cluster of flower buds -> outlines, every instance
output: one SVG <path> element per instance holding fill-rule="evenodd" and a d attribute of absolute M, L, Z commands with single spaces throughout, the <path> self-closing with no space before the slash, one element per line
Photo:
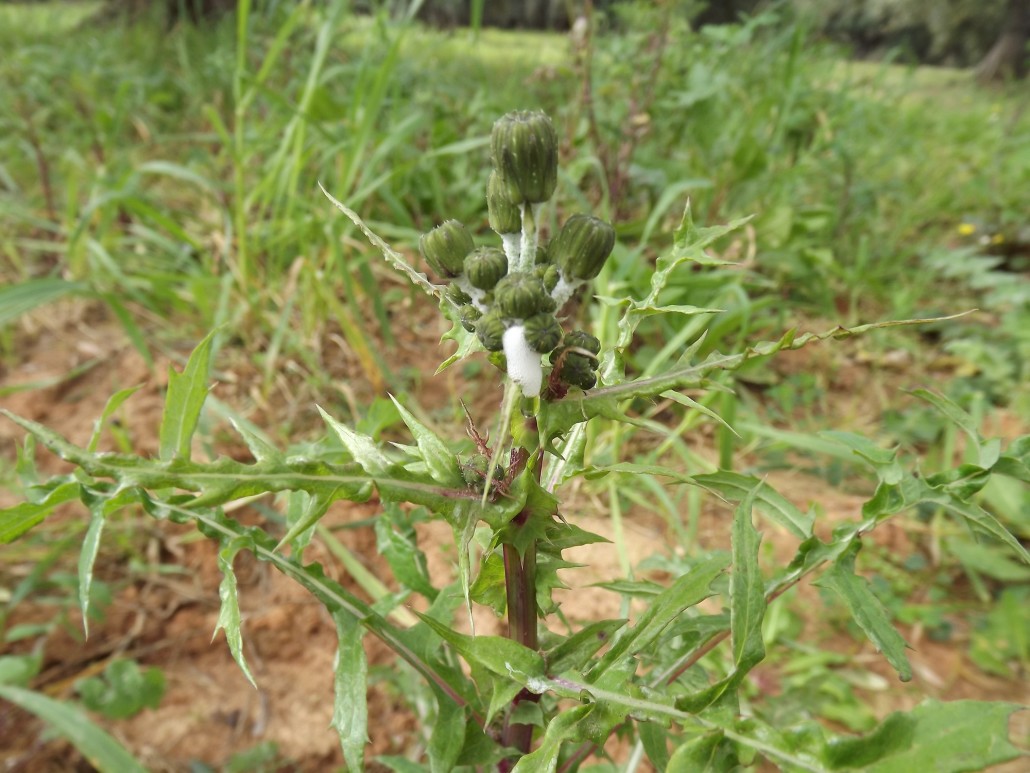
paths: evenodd
<path fill-rule="evenodd" d="M 445 296 L 458 310 L 461 324 L 476 336 L 487 351 L 504 353 L 509 376 L 520 386 L 525 397 L 538 396 L 542 382 L 541 356 L 550 354 L 563 382 L 586 389 L 596 385 L 597 340 L 578 332 L 565 337 L 555 314 L 579 287 L 597 277 L 614 246 L 615 234 L 611 225 L 589 215 L 572 215 L 548 244 L 539 244 L 536 216 L 540 206 L 552 197 L 557 183 L 558 138 L 550 119 L 541 112 L 520 111 L 507 114 L 495 123 L 490 143 L 494 168 L 486 191 L 490 226 L 501 238 L 503 249 L 476 246 L 466 227 L 451 219 L 421 237 L 420 249 L 431 270 L 449 282 Z"/>

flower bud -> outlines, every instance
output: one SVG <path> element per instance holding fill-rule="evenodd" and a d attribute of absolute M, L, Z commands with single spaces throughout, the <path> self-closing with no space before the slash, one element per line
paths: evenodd
<path fill-rule="evenodd" d="M 494 312 L 489 312 L 476 321 L 476 333 L 481 343 L 488 352 L 500 352 L 503 348 L 503 336 L 507 328 L 500 316 Z"/>
<path fill-rule="evenodd" d="M 443 277 L 452 278 L 462 273 L 465 256 L 474 249 L 473 239 L 463 224 L 456 220 L 448 220 L 421 237 L 419 246 L 423 256 L 434 272 Z"/>
<path fill-rule="evenodd" d="M 599 274 L 615 244 L 615 231 L 611 225 L 593 216 L 577 214 L 568 219 L 550 245 L 550 250 L 553 261 L 559 268 L 563 276 L 569 279 L 588 280 L 593 279 Z"/>
<path fill-rule="evenodd" d="M 470 487 L 481 487 L 486 479 L 490 463 L 490 458 L 482 453 L 471 454 L 468 460 L 460 465 L 461 473 L 466 484 Z M 499 464 L 494 469 L 493 478 L 497 481 L 503 481 L 505 474 L 505 468 Z"/>
<path fill-rule="evenodd" d="M 465 304 L 459 310 L 459 318 L 462 325 L 469 333 L 476 332 L 476 325 L 482 316 L 482 312 L 474 306 L 470 304 Z"/>
<path fill-rule="evenodd" d="M 540 312 L 553 311 L 555 305 L 540 279 L 527 272 L 515 272 L 509 274 L 498 283 L 494 291 L 496 304 L 501 315 L 508 318 L 526 319 Z"/>
<path fill-rule="evenodd" d="M 540 279 L 546 291 L 550 293 L 554 290 L 558 283 L 560 276 L 558 269 L 552 265 L 541 264 L 536 266 L 533 270 L 533 275 Z"/>
<path fill-rule="evenodd" d="M 595 362 L 583 355 L 575 352 L 565 352 L 563 357 L 558 358 L 558 376 L 561 381 L 569 385 L 578 387 L 584 390 L 592 389 L 596 384 Z"/>
<path fill-rule="evenodd" d="M 583 331 L 573 331 L 566 335 L 562 343 L 562 348 L 576 348 L 585 350 L 595 355 L 599 355 L 601 347 L 599 340 L 592 335 Z"/>
<path fill-rule="evenodd" d="M 558 345 L 562 337 L 562 328 L 552 313 L 539 313 L 525 320 L 524 325 L 526 340 L 532 350 L 538 353 L 543 354 L 550 352 Z"/>
<path fill-rule="evenodd" d="M 520 208 L 509 199 L 508 190 L 495 169 L 490 175 L 487 192 L 488 213 L 490 228 L 499 234 L 516 234 L 521 232 L 522 226 Z"/>
<path fill-rule="evenodd" d="M 515 204 L 545 202 L 551 198 L 557 183 L 558 144 L 556 130 L 547 115 L 538 111 L 515 111 L 505 115 L 494 124 L 491 139 L 491 145 L 493 164 L 511 202 Z"/>
<path fill-rule="evenodd" d="M 471 303 L 472 298 L 457 285 L 452 283 L 448 285 L 444 292 L 444 296 L 452 303 L 458 307 Z"/>
<path fill-rule="evenodd" d="M 490 290 L 508 273 L 508 264 L 506 256 L 500 248 L 482 247 L 468 254 L 464 263 L 464 271 L 471 285 L 481 290 Z"/>

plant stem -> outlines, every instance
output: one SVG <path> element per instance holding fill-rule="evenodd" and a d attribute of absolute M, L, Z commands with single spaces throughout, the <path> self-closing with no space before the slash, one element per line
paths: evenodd
<path fill-rule="evenodd" d="M 508 624 L 508 637 L 533 650 L 538 649 L 538 612 L 536 600 L 536 571 L 537 551 L 536 542 L 531 541 L 521 556 L 515 544 L 504 544 L 503 548 Z M 531 751 L 533 726 L 508 721 L 502 732 L 502 742 L 504 746 L 516 749 L 523 755 Z M 523 689 L 512 701 L 511 712 L 523 701 L 539 701 L 539 696 Z M 517 527 L 523 526 L 531 514 L 524 508 L 511 522 Z M 502 760 L 498 767 L 499 773 L 506 773 L 512 766 L 511 760 Z M 539 483 L 541 467 L 537 458 L 535 469 L 527 474 L 535 474 Z M 536 419 L 532 417 L 525 419 L 534 431 L 530 434 L 535 436 Z"/>

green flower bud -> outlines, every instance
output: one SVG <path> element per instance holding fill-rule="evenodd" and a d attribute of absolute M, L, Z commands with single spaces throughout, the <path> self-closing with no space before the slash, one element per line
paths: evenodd
<path fill-rule="evenodd" d="M 509 274 L 498 283 L 495 289 L 495 299 L 500 314 L 504 317 L 520 319 L 526 319 L 540 312 L 553 311 L 555 305 L 540 279 L 527 272 L 515 272 Z"/>
<path fill-rule="evenodd" d="M 464 259 L 475 247 L 473 239 L 463 224 L 456 220 L 449 220 L 420 237 L 420 250 L 427 263 L 434 272 L 441 276 L 451 278 L 458 276 L 462 272 Z"/>
<path fill-rule="evenodd" d="M 550 294 L 557 285 L 560 277 L 560 274 L 556 266 L 543 264 L 536 266 L 533 270 L 533 275 L 540 279 L 546 291 Z"/>
<path fill-rule="evenodd" d="M 551 351 L 560 343 L 562 336 L 562 328 L 552 313 L 539 313 L 525 320 L 523 324 L 527 342 L 534 351 L 543 354 Z"/>
<path fill-rule="evenodd" d="M 491 352 L 497 352 L 503 350 L 503 336 L 507 326 L 496 312 L 488 312 L 479 319 L 476 324 L 476 333 L 484 348 Z"/>
<path fill-rule="evenodd" d="M 550 242 L 539 241 L 537 246 L 534 263 L 536 266 L 552 264 L 550 249 Z"/>
<path fill-rule="evenodd" d="M 490 176 L 487 191 L 488 214 L 490 227 L 498 234 L 515 234 L 520 232 L 522 227 L 520 208 L 509 199 L 507 188 L 495 169 Z"/>
<path fill-rule="evenodd" d="M 449 284 L 444 292 L 445 297 L 456 306 L 460 307 L 465 305 L 471 303 L 471 297 L 455 284 Z"/>
<path fill-rule="evenodd" d="M 489 457 L 481 453 L 471 454 L 468 460 L 460 464 L 461 472 L 466 485 L 473 488 L 482 486 L 488 473 L 490 461 Z M 504 480 L 505 470 L 503 466 L 499 464 L 495 467 L 493 476 L 495 481 L 499 482 Z"/>
<path fill-rule="evenodd" d="M 558 375 L 559 379 L 565 383 L 586 390 L 593 388 L 596 384 L 596 366 L 593 360 L 575 352 L 567 352 L 560 359 L 560 369 Z"/>
<path fill-rule="evenodd" d="M 470 304 L 465 304 L 459 310 L 459 314 L 460 322 L 465 329 L 470 333 L 476 331 L 476 325 L 482 316 L 482 312 L 474 306 Z"/>
<path fill-rule="evenodd" d="M 512 204 L 546 202 L 553 194 L 557 180 L 558 140 L 554 127 L 547 115 L 538 111 L 515 111 L 505 115 L 494 124 L 491 139 L 491 145 L 493 164 Z"/>
<path fill-rule="evenodd" d="M 508 264 L 506 256 L 500 248 L 482 247 L 471 252 L 466 258 L 464 264 L 464 271 L 471 285 L 476 288 L 483 290 L 490 290 L 508 273 Z"/>
<path fill-rule="evenodd" d="M 615 231 L 611 225 L 593 216 L 577 214 L 568 219 L 550 245 L 552 259 L 567 279 L 591 280 L 597 276 L 614 247 L 615 239 Z"/>
<path fill-rule="evenodd" d="M 599 340 L 592 335 L 583 331 L 573 331 L 566 335 L 562 343 L 562 348 L 576 348 L 583 349 L 590 352 L 595 355 L 599 355 L 601 347 Z"/>

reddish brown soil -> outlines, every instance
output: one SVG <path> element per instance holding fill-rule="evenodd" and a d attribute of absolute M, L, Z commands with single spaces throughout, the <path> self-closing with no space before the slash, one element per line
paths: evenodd
<path fill-rule="evenodd" d="M 99 672 L 114 657 L 131 657 L 164 670 L 168 690 L 159 707 L 120 722 L 97 719 L 154 771 L 186 771 L 194 761 L 220 768 L 235 754 L 272 740 L 278 746 L 280 763 L 268 769 L 322 771 L 342 768 L 342 754 L 330 725 L 335 628 L 325 610 L 299 587 L 244 553 L 237 558 L 246 657 L 259 687 L 255 691 L 234 664 L 221 634 L 211 641 L 218 614 L 218 575 L 214 547 L 186 528 L 124 513 L 113 521 L 97 564 L 97 577 L 114 588 L 113 600 L 83 642 L 74 603 L 69 600 L 68 623 L 40 642 L 17 642 L 3 655 L 42 645 L 45 667 L 33 686 L 57 698 L 74 697 L 74 681 Z M 0 372 L 0 391 L 21 384 L 58 380 L 85 361 L 99 361 L 80 376 L 40 389 L 0 393 L 0 405 L 85 444 L 109 394 L 134 383 L 143 385 L 116 416 L 124 436 L 138 453 L 154 454 L 169 356 L 162 356 L 152 372 L 108 320 L 91 308 L 61 307 L 33 329 L 22 330 L 10 365 Z M 880 686 L 860 693 L 878 715 L 913 706 L 926 696 L 1029 702 L 1025 682 L 1001 679 L 979 672 L 966 657 L 968 632 L 961 624 L 950 642 L 933 642 L 918 630 L 906 631 L 916 678 L 902 686 L 873 648 L 823 624 L 820 596 L 807 582 L 795 591 L 793 608 L 803 616 L 807 635 L 822 648 L 849 654 L 853 663 L 883 677 Z M 380 753 L 419 757 L 425 745 L 426 726 L 376 668 L 394 663 L 390 651 L 370 636 L 365 643 L 374 679 L 369 696 L 369 760 Z M 280 378 L 269 396 L 254 387 L 258 373 L 229 350 L 220 357 L 222 383 L 213 394 L 263 424 L 286 422 L 295 429 L 318 425 L 303 385 Z M 68 744 L 47 734 L 36 720 L 8 705 L 0 703 L 0 763 L 9 771 L 89 770 Z M 565 614 L 574 621 L 619 616 L 619 597 L 588 585 L 621 576 L 620 558 L 613 543 L 568 550 L 567 558 L 587 565 L 563 575 L 572 589 L 555 593 Z M 825 511 L 820 528 L 855 517 L 865 497 L 840 491 L 820 480 L 797 472 L 776 472 L 768 481 L 804 508 L 817 501 Z M 2 548 L 0 590 L 9 590 L 32 570 L 47 542 L 60 536 L 63 526 L 83 520 L 82 510 L 66 507 L 24 540 Z M 624 540 L 633 565 L 670 544 L 666 523 L 653 515 L 633 508 L 624 517 Z M 420 527 L 419 536 L 435 578 L 450 576 L 455 555 L 450 530 L 437 523 Z M 612 538 L 612 523 L 587 489 L 576 489 L 567 510 L 582 527 Z M 697 540 L 705 547 L 728 545 L 729 508 L 713 502 L 701 514 Z M 338 529 L 338 537 L 380 577 L 386 577 L 370 528 Z M 435 327 L 428 321 L 395 356 L 429 364 L 439 360 Z M 419 383 L 418 392 L 425 406 L 447 406 L 448 395 L 462 393 L 451 371 Z M 875 532 L 875 543 L 900 553 L 911 552 L 919 531 L 891 523 Z M 870 385 L 869 369 L 850 361 L 825 370 L 855 395 Z M 24 433 L 11 423 L 0 419 L 0 483 Z M 56 607 L 28 598 L 6 621 L 7 626 L 48 619 Z M 326 525 L 339 526 L 375 515 L 373 507 L 338 504 L 326 516 Z M 322 561 L 332 575 L 356 593 L 362 593 L 324 549 L 314 544 L 308 557 Z M 793 544 L 772 525 L 762 525 L 772 558 L 785 559 Z M 869 411 L 837 392 L 836 416 L 851 416 L 861 426 Z M 360 405 L 370 397 L 355 377 L 339 402 Z M 335 366 L 341 379 L 361 369 L 343 347 Z M 754 675 L 765 689 L 779 689 L 776 668 L 762 666 Z M 1030 723 L 1024 711 L 1012 720 L 1016 740 L 1030 738 Z M 499 633 L 502 627 L 487 611 L 476 619 L 480 632 Z M 820 355 L 792 356 L 787 367 L 821 367 Z M 58 471 L 62 464 L 42 451 L 37 455 L 43 471 Z M 221 453 L 245 454 L 236 441 L 225 441 Z M 14 493 L 0 489 L 0 506 L 15 502 Z M 492 397 L 470 399 L 488 412 Z M 62 559 L 74 573 L 75 550 Z M 239 510 L 237 517 L 256 520 L 257 514 Z M 118 448 L 109 433 L 103 447 Z"/>

